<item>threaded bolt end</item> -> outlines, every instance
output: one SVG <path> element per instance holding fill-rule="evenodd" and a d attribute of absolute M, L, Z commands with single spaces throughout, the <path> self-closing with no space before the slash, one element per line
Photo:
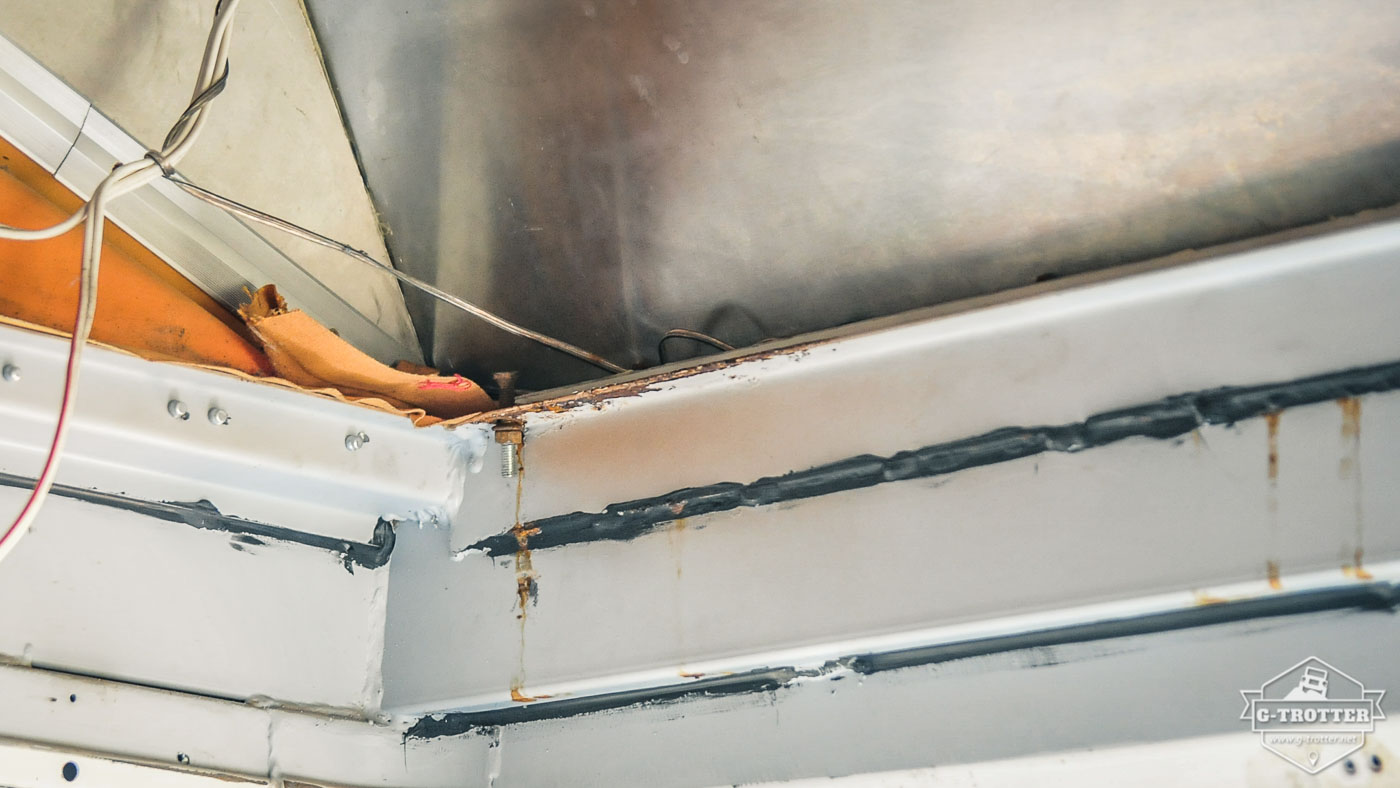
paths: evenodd
<path fill-rule="evenodd" d="M 503 477 L 512 478 L 518 474 L 519 468 L 518 446 L 513 443 L 499 443 L 501 451 L 501 473 Z"/>

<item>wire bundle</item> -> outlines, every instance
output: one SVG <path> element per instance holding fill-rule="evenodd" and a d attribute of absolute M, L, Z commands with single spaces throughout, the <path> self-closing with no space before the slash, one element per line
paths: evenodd
<path fill-rule="evenodd" d="M 98 277 L 107 203 L 174 171 L 174 166 L 188 153 L 207 120 L 208 105 L 223 89 L 228 76 L 228 55 L 233 16 L 240 0 L 220 0 L 216 7 L 197 82 L 189 105 L 172 127 L 160 150 L 150 152 L 139 160 L 118 165 L 96 187 L 87 203 L 63 222 L 43 229 L 22 229 L 0 224 L 0 239 L 34 241 L 57 237 L 85 222 L 79 282 L 78 309 L 71 338 L 63 394 L 53 437 L 46 460 L 35 487 L 15 520 L 0 537 L 0 562 L 4 559 L 28 530 L 53 485 L 66 437 L 75 400 L 82 352 L 91 330 L 96 310 Z"/>

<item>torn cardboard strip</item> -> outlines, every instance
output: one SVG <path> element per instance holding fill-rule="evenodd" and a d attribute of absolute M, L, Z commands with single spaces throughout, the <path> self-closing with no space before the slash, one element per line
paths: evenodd
<path fill-rule="evenodd" d="M 431 369 L 410 367 L 390 368 L 360 351 L 300 310 L 290 310 L 274 285 L 266 285 L 251 295 L 251 301 L 238 310 L 268 357 L 277 376 L 306 389 L 338 389 L 347 399 L 374 398 L 387 402 L 401 410 L 420 409 L 435 420 L 450 419 L 493 408 L 495 403 L 477 384 L 458 375 L 444 376 Z"/>

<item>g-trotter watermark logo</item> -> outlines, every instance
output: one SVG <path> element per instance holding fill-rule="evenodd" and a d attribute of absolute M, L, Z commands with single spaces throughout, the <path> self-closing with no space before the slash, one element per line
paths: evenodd
<path fill-rule="evenodd" d="M 1309 657 L 1268 680 L 1257 690 L 1241 690 L 1247 704 L 1240 718 L 1250 720 L 1254 731 L 1261 735 L 1263 747 L 1291 762 L 1310 774 L 1317 774 L 1362 747 L 1367 733 L 1373 732 L 1375 720 L 1386 718 L 1379 704 L 1385 690 L 1368 690 L 1357 680 L 1316 657 Z"/>

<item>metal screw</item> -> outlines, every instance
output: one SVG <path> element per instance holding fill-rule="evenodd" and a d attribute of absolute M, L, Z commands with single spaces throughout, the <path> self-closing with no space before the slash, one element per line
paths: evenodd
<path fill-rule="evenodd" d="M 363 447 L 365 443 L 369 442 L 370 438 L 366 433 L 362 432 L 348 434 L 345 438 L 344 443 L 346 449 L 350 451 L 356 451 Z"/>
<path fill-rule="evenodd" d="M 171 417 L 181 420 L 189 420 L 190 414 L 185 404 L 181 401 L 172 399 L 168 402 L 167 411 Z"/>
<path fill-rule="evenodd" d="M 512 478 L 518 474 L 519 468 L 518 447 L 512 443 L 501 444 L 501 473 L 503 477 Z"/>
<path fill-rule="evenodd" d="M 227 411 L 218 407 L 214 407 L 209 410 L 207 415 L 210 423 L 219 426 L 227 425 L 231 419 Z"/>
<path fill-rule="evenodd" d="M 520 422 L 503 420 L 497 423 L 494 428 L 495 438 L 501 449 L 501 476 L 508 478 L 514 478 L 520 471 L 519 451 L 523 442 L 523 426 Z"/>
<path fill-rule="evenodd" d="M 516 394 L 516 380 L 519 372 L 511 371 L 494 373 L 493 377 L 498 387 L 498 407 L 505 408 L 514 407 Z"/>
<path fill-rule="evenodd" d="M 0 375 L 6 382 L 18 382 L 21 378 L 20 369 L 16 366 L 12 364 L 6 364 L 0 371 Z"/>

